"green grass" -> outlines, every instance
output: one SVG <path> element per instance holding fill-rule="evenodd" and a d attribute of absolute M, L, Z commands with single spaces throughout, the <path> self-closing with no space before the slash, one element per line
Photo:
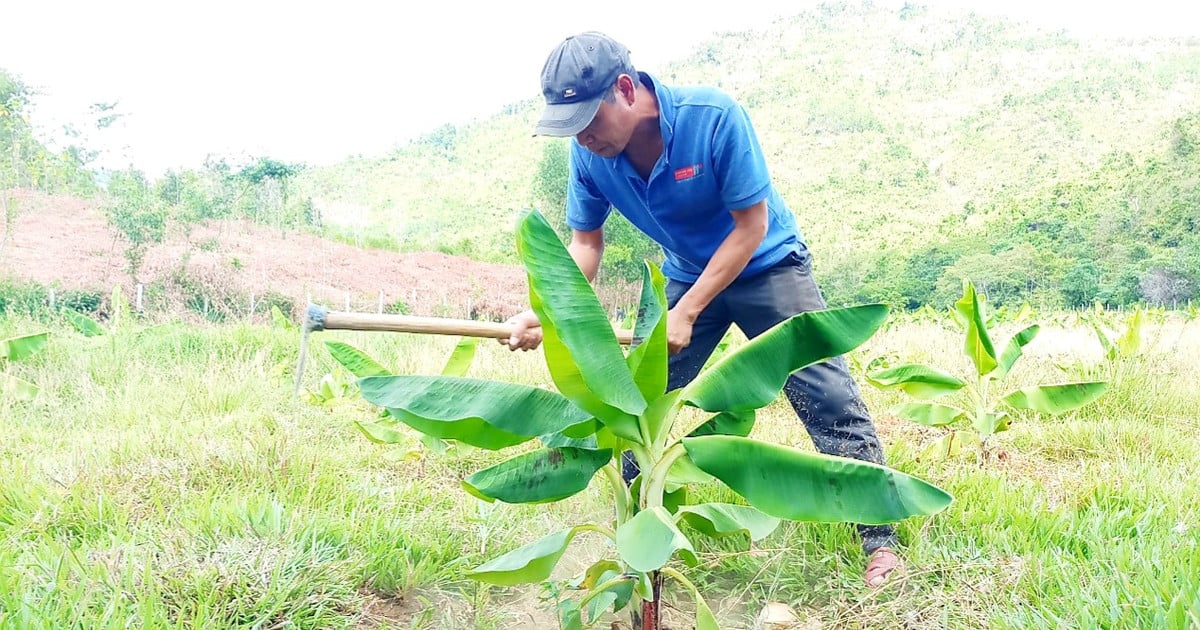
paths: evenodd
<path fill-rule="evenodd" d="M 488 589 L 463 578 L 461 571 L 544 534 L 608 514 L 601 484 L 562 504 L 536 507 L 483 504 L 461 490 L 458 480 L 502 456 L 473 449 L 437 456 L 412 445 L 370 444 L 351 424 L 377 413 L 357 399 L 313 405 L 291 396 L 299 333 L 254 326 L 169 325 L 127 327 L 112 336 L 87 339 L 53 323 L 51 342 L 43 353 L 7 369 L 43 387 L 35 403 L 0 402 L 0 628 L 526 628 L 553 624 L 537 589 Z M 1059 418 L 1020 417 L 996 442 L 1005 457 L 981 463 L 969 453 L 946 462 L 921 457 L 937 431 L 900 422 L 885 412 L 900 396 L 865 388 L 893 466 L 948 488 L 957 501 L 942 515 L 900 524 L 908 573 L 875 593 L 861 586 L 862 555 L 850 526 L 788 524 L 750 550 L 742 542 L 702 542 L 703 566 L 687 570 L 728 628 L 748 628 L 763 602 L 780 600 L 823 627 L 1010 628 L 1050 627 L 1187 628 L 1200 624 L 1200 502 L 1200 421 L 1195 356 L 1200 356 L 1200 323 L 1170 323 L 1152 328 L 1146 353 L 1114 369 L 1114 388 L 1094 406 Z M 400 373 L 437 373 L 455 340 L 390 334 L 325 332 L 313 336 L 304 383 L 310 387 L 336 367 L 320 341 L 338 339 L 354 344 Z M 962 364 L 955 332 L 930 322 L 897 321 L 857 353 L 861 363 L 881 354 L 952 368 Z M 1058 365 L 1098 360 L 1098 343 L 1084 331 L 1049 328 L 1032 345 L 1013 386 L 1074 378 Z M 470 375 L 539 384 L 550 382 L 538 354 L 511 354 L 485 341 Z M 762 412 L 756 436 L 809 448 L 808 436 L 782 401 Z M 564 578 L 607 550 L 585 535 L 562 562 Z M 4 319 L 0 336 L 45 329 L 30 319 Z M 698 490 L 704 496 L 733 501 L 730 491 L 714 486 Z"/>

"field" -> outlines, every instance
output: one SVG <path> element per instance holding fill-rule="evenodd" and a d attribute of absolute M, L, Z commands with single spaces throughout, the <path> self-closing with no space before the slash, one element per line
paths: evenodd
<path fill-rule="evenodd" d="M 123 323 L 107 335 L 85 338 L 62 322 L 0 319 L 2 337 L 50 330 L 50 341 L 40 354 L 4 368 L 43 390 L 34 402 L 0 401 L 0 470 L 0 628 L 556 628 L 546 590 L 488 587 L 463 578 L 462 571 L 582 518 L 605 518 L 604 484 L 559 504 L 528 506 L 483 503 L 462 491 L 458 480 L 500 458 L 495 452 L 454 448 L 442 456 L 411 445 L 371 444 L 351 423 L 374 418 L 379 411 L 351 394 L 319 403 L 291 394 L 300 333 L 271 326 Z M 1055 419 L 1018 416 L 1010 431 L 998 435 L 993 456 L 982 462 L 971 449 L 947 460 L 922 454 L 939 432 L 889 415 L 901 396 L 863 385 L 893 467 L 936 483 L 956 496 L 953 506 L 934 517 L 901 523 L 908 572 L 876 592 L 861 586 L 862 553 L 849 526 L 787 524 L 752 548 L 733 542 L 701 549 L 702 566 L 687 570 L 727 628 L 749 628 L 765 601 L 785 602 L 797 612 L 800 628 L 1029 628 L 1033 627 L 1180 628 L 1200 626 L 1200 441 L 1199 322 L 1165 315 L 1147 325 L 1140 355 L 1105 365 L 1096 336 L 1071 315 L 1057 317 L 1027 349 L 1017 385 L 1070 380 L 1088 367 L 1110 372 L 1113 386 L 1097 403 Z M 326 373 L 351 381 L 325 350 L 323 339 L 351 342 L 399 373 L 436 373 L 455 344 L 453 338 L 330 331 L 313 335 L 304 382 L 313 391 Z M 896 319 L 853 355 L 857 366 L 881 355 L 965 371 L 959 332 L 949 323 L 911 317 Z M 550 382 L 539 353 L 513 354 L 483 342 L 468 375 L 534 384 Z M 779 400 L 761 413 L 753 436 L 809 448 L 808 437 L 788 407 Z M 566 578 L 605 552 L 600 538 L 581 536 L 555 574 Z M 689 597 L 669 593 L 668 628 L 690 628 Z M 701 492 L 734 501 L 730 491 L 710 485 Z"/>

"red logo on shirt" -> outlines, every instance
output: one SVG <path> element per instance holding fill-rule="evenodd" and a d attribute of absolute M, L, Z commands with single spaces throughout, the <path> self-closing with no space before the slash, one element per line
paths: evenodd
<path fill-rule="evenodd" d="M 698 176 L 702 173 L 703 164 L 695 164 L 689 166 L 677 169 L 674 172 L 674 179 L 678 182 L 692 179 Z"/>

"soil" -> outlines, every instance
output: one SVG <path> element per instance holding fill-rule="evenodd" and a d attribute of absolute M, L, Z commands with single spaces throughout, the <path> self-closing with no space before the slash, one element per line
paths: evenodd
<path fill-rule="evenodd" d="M 275 302 L 290 297 L 295 315 L 310 300 L 334 310 L 344 310 L 348 299 L 352 311 L 377 312 L 380 306 L 417 315 L 502 320 L 527 307 L 527 288 L 524 270 L 520 266 L 486 263 L 435 252 L 400 252 L 363 249 L 298 231 L 274 229 L 244 221 L 216 221 L 194 226 L 185 234 L 175 225 L 164 241 L 149 248 L 135 283 L 126 270 L 125 243 L 109 225 L 96 201 L 17 190 L 5 193 L 17 204 L 17 219 L 4 233 L 0 254 L 0 273 L 19 281 L 31 281 L 60 290 L 87 290 L 107 296 L 117 284 L 133 302 L 136 283 L 155 288 L 169 306 L 184 307 L 190 295 L 201 296 L 215 308 L 218 302 L 249 315 L 252 301 L 259 303 L 253 312 L 264 317 L 270 307 L 261 307 L 265 295 Z"/>

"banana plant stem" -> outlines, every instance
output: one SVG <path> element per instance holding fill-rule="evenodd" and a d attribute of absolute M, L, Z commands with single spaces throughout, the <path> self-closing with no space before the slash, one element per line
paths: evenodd
<path fill-rule="evenodd" d="M 663 505 L 663 495 L 669 470 L 676 460 L 687 454 L 682 442 L 677 442 L 666 451 L 650 472 L 642 487 L 641 504 L 649 508 Z"/>
<path fill-rule="evenodd" d="M 605 475 L 611 486 L 616 506 L 616 510 L 617 524 L 619 525 L 629 520 L 630 516 L 630 493 L 617 467 L 616 461 L 611 461 L 603 467 Z"/>
<path fill-rule="evenodd" d="M 589 531 L 601 534 L 615 542 L 615 532 L 613 529 L 600 525 L 592 523 L 588 523 L 576 526 L 578 531 Z"/>

